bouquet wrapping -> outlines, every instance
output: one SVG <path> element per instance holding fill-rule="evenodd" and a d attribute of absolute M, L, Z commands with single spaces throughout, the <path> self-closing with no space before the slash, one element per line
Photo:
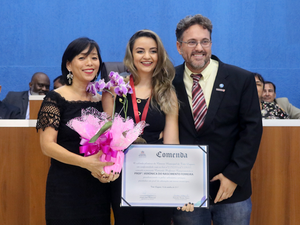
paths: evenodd
<path fill-rule="evenodd" d="M 117 173 L 121 171 L 124 159 L 124 150 L 139 137 L 146 125 L 145 121 L 141 121 L 135 125 L 134 120 L 126 116 L 127 108 L 127 99 L 126 97 L 127 93 L 132 93 L 132 90 L 128 82 L 126 85 L 123 79 L 118 73 L 112 72 L 109 74 L 110 80 L 107 84 L 102 80 L 95 82 L 91 82 L 86 89 L 96 95 L 98 91 L 109 91 L 110 87 L 114 87 L 115 93 L 124 98 L 123 105 L 123 109 L 125 113 L 125 119 L 117 113 L 113 113 L 112 117 L 110 117 L 104 112 L 100 112 L 96 109 L 92 107 L 86 109 L 82 109 L 81 116 L 70 120 L 67 124 L 70 128 L 76 131 L 80 135 L 81 139 L 79 150 L 85 156 L 89 156 L 97 153 L 101 150 L 103 153 L 100 158 L 100 161 L 105 162 L 114 162 L 114 165 L 104 167 L 104 171 L 108 174 L 112 171 Z"/>

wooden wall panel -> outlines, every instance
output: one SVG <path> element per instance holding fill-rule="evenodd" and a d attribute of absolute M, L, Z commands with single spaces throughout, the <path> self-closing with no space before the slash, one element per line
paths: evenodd
<path fill-rule="evenodd" d="M 30 188 L 29 192 L 30 200 L 29 198 L 30 210 L 30 219 L 29 224 L 45 224 L 45 194 L 46 182 L 49 166 L 50 168 L 50 158 L 44 155 L 41 150 L 39 142 L 39 134 L 37 133 L 35 128 L 31 128 L 31 134 L 28 141 L 28 151 L 30 158 L 28 167 L 30 171 L 29 177 L 30 179 Z M 33 148 L 31 143 L 35 143 Z"/>
<path fill-rule="evenodd" d="M 251 219 L 251 225 L 296 225 L 300 219 L 300 193 L 299 189 L 300 185 L 299 173 L 300 169 L 300 127 L 264 127 L 264 131 L 260 148 L 256 162 L 252 171 L 253 194 L 252 197 L 253 209 Z M 37 224 L 41 225 L 45 224 L 45 214 L 44 210 L 45 200 L 45 187 L 47 174 L 50 163 L 49 158 L 43 155 L 40 149 L 39 142 L 39 137 L 34 127 L 0 127 L 0 225 L 28 225 Z"/>
<path fill-rule="evenodd" d="M 43 100 L 30 100 L 29 104 L 30 110 L 29 109 L 30 113 L 30 119 L 37 119 L 38 113 L 40 109 L 42 101 Z M 43 96 L 34 96 L 32 97 L 39 98 L 43 99 L 45 97 Z"/>
<path fill-rule="evenodd" d="M 26 182 L 28 178 L 28 174 L 24 171 L 26 162 L 25 157 L 27 148 L 26 150 L 23 146 L 26 141 L 26 134 L 23 134 L 23 130 L 16 128 L 0 128 L 0 135 L 1 139 L 0 144 L 0 186 L 1 184 L 0 195 L 1 206 L 0 209 L 0 219 L 1 223 L 5 225 L 18 224 L 24 224 L 25 221 L 26 225 L 29 218 L 28 216 L 29 208 L 27 203 L 28 199 L 27 195 L 28 191 L 28 186 L 29 182 Z"/>
<path fill-rule="evenodd" d="M 295 127 L 293 127 L 292 129 L 291 127 L 289 134 L 291 139 L 289 149 L 290 153 L 289 164 L 289 187 L 288 194 L 289 198 L 288 202 L 289 208 L 289 224 L 299 224 L 300 218 L 299 214 L 300 210 L 300 174 L 299 176 L 300 170 L 300 129 Z"/>
<path fill-rule="evenodd" d="M 0 162 L 0 223 L 4 225 L 28 225 L 37 224 L 41 225 L 45 224 L 44 202 L 45 194 L 45 186 L 46 178 L 50 162 L 48 157 L 47 157 L 42 154 L 40 149 L 38 135 L 34 127 L 0 127 L 0 155 L 1 153 Z"/>
<path fill-rule="evenodd" d="M 299 151 L 300 141 L 300 127 L 264 127 L 264 132 L 257 159 L 252 172 L 252 177 L 253 193 L 252 198 L 253 208 L 251 220 L 251 225 L 296 225 L 300 219 L 299 211 L 300 213 L 300 190 L 299 192 L 300 181 L 298 173 L 300 170 L 300 155 Z"/>

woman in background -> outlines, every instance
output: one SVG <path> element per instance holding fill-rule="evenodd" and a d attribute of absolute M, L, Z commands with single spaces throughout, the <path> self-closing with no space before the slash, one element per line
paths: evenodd
<path fill-rule="evenodd" d="M 109 195 L 110 187 L 109 182 L 114 180 L 118 177 L 112 174 L 108 175 L 104 173 L 103 167 L 113 163 L 104 163 L 99 160 L 101 153 L 96 154 L 88 157 L 84 157 L 79 153 L 80 137 L 78 133 L 67 126 L 67 122 L 76 117 L 80 117 L 82 109 L 90 109 L 92 113 L 94 107 L 101 113 L 102 109 L 100 94 L 95 96 L 85 90 L 90 81 L 97 79 L 102 61 L 98 44 L 94 41 L 88 38 L 78 38 L 69 44 L 63 55 L 61 65 L 62 75 L 65 81 L 66 85 L 48 93 L 45 97 L 38 115 L 37 128 L 40 134 L 40 142 L 43 153 L 51 158 L 51 164 L 48 175 L 46 190 L 46 219 L 47 225 L 89 225 L 110 224 L 110 200 Z"/>
<path fill-rule="evenodd" d="M 141 136 L 148 144 L 179 144 L 178 123 L 178 101 L 172 84 L 175 74 L 174 68 L 168 56 L 158 35 L 152 31 L 148 30 L 142 30 L 135 33 L 130 39 L 127 45 L 124 63 L 131 73 L 129 77 L 130 83 L 133 90 L 133 94 L 127 96 L 128 102 L 128 110 L 127 115 L 135 120 L 136 123 L 143 119 L 148 125 Z M 117 181 L 112 184 L 112 190 L 113 208 L 116 225 L 154 225 L 160 225 L 170 224 L 172 215 L 172 208 L 140 207 L 120 207 L 121 197 L 121 177 Z M 114 102 L 109 94 L 105 93 L 103 96 L 103 107 L 105 112 L 111 114 Z M 123 106 L 117 96 L 116 103 L 116 112 L 120 112 Z"/>

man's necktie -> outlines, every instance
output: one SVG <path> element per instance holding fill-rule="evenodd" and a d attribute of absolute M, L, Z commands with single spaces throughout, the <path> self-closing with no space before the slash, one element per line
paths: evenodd
<path fill-rule="evenodd" d="M 192 74 L 191 77 L 193 78 L 192 95 L 192 104 L 194 120 L 194 124 L 197 131 L 199 131 L 202 126 L 204 122 L 207 111 L 206 103 L 202 89 L 199 83 L 199 81 L 202 76 L 201 74 Z"/>

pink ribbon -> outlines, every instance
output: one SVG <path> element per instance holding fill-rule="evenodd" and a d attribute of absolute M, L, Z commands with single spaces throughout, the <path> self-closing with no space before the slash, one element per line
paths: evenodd
<path fill-rule="evenodd" d="M 106 155 L 105 160 L 107 161 L 111 161 L 111 157 L 116 158 L 117 156 L 117 151 L 116 151 L 111 148 L 110 149 L 110 144 L 113 138 L 112 133 L 109 131 L 101 135 L 98 140 L 100 141 L 100 145 L 103 152 Z"/>
<path fill-rule="evenodd" d="M 83 156 L 88 156 L 93 155 L 99 152 L 100 148 L 102 150 L 105 155 L 105 160 L 107 161 L 111 161 L 111 157 L 116 158 L 117 156 L 117 151 L 114 150 L 110 148 L 110 144 L 113 138 L 111 132 L 106 132 L 100 136 L 95 143 L 89 143 L 89 140 L 85 138 L 82 137 L 82 141 L 81 142 L 82 146 L 79 147 L 80 153 L 83 154 L 85 155 Z"/>
<path fill-rule="evenodd" d="M 83 156 L 88 156 L 93 155 L 99 152 L 100 147 L 96 142 L 94 143 L 89 143 L 89 140 L 85 138 L 82 138 L 82 142 L 84 142 L 82 146 L 79 147 L 80 153 L 83 154 L 85 155 Z"/>

